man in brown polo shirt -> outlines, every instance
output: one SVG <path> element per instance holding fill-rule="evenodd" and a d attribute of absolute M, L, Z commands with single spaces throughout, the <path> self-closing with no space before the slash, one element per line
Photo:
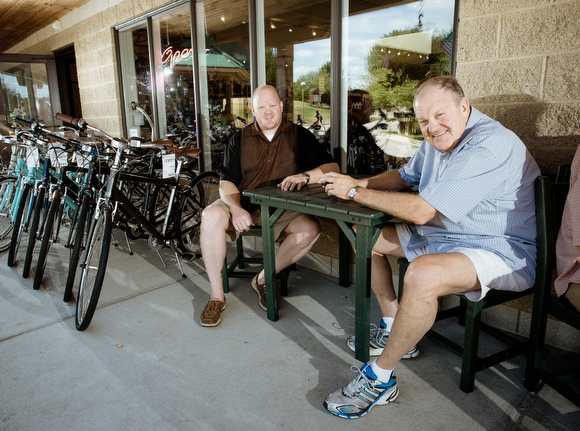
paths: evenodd
<path fill-rule="evenodd" d="M 221 314 L 227 305 L 222 286 L 221 271 L 226 254 L 226 240 L 233 240 L 254 225 L 260 223 L 260 209 L 240 194 L 245 190 L 268 186 L 277 185 L 284 190 L 298 190 L 310 182 L 315 183 L 327 172 L 340 172 L 339 167 L 330 154 L 309 131 L 282 118 L 283 104 L 275 87 L 266 85 L 257 88 L 253 93 L 252 108 L 255 121 L 232 137 L 225 152 L 220 179 L 220 199 L 205 209 L 202 216 L 200 242 L 205 266 L 211 287 L 211 298 L 200 316 L 201 326 L 217 326 L 221 321 Z M 301 258 L 308 252 L 319 237 L 320 225 L 316 219 L 308 215 L 286 211 L 274 226 L 275 239 L 284 233 L 285 237 L 276 254 L 276 272 L 278 273 Z M 264 271 L 261 271 L 252 281 L 252 286 L 258 295 L 259 305 L 266 311 Z"/>

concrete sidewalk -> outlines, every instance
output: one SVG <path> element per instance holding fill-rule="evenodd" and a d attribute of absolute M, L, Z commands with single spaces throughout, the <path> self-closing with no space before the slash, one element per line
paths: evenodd
<path fill-rule="evenodd" d="M 350 365 L 360 366 L 344 341 L 354 333 L 354 287 L 341 288 L 335 278 L 299 266 L 289 279 L 289 297 L 279 299 L 280 321 L 268 322 L 247 279 L 232 279 L 222 323 L 216 328 L 201 328 L 198 318 L 209 297 L 209 287 L 201 260 L 186 266 L 187 278 L 181 278 L 173 257 L 163 250 L 168 265 L 165 269 L 143 240 L 132 243 L 135 253 L 131 257 L 122 241 L 111 253 L 106 280 L 95 317 L 86 332 L 77 332 L 74 323 L 75 306 L 62 303 L 63 285 L 66 278 L 68 251 L 59 244 L 52 248 L 42 289 L 32 290 L 32 278 L 22 279 L 22 254 L 15 268 L 6 267 L 6 253 L 0 255 L 0 430 L 20 430 L 313 430 L 381 430 L 580 430 L 580 410 L 547 386 L 532 395 L 523 386 L 524 356 L 477 374 L 475 391 L 467 395 L 458 388 L 460 359 L 426 338 L 419 343 L 420 357 L 402 362 L 396 369 L 401 394 L 394 403 L 377 407 L 361 419 L 350 421 L 334 417 L 321 406 L 325 396 L 355 378 Z M 378 323 L 378 308 L 373 300 L 372 321 Z M 555 352 L 570 361 L 568 352 Z"/>

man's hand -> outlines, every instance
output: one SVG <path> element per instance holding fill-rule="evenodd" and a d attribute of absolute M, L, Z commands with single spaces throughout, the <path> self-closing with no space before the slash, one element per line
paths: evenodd
<path fill-rule="evenodd" d="M 241 208 L 232 211 L 232 208 L 230 208 L 232 215 L 232 219 L 231 221 L 234 228 L 237 232 L 245 232 L 250 229 L 251 226 L 254 226 L 254 222 L 251 214 L 247 211 Z"/>
<path fill-rule="evenodd" d="M 318 183 L 323 184 L 328 195 L 333 196 L 342 199 L 349 199 L 347 194 L 350 189 L 359 186 L 358 181 L 349 176 L 333 172 L 329 172 L 322 176 Z"/>
<path fill-rule="evenodd" d="M 286 177 L 281 183 L 277 184 L 281 189 L 286 191 L 295 189 L 299 190 L 307 184 L 306 178 L 301 174 L 297 174 Z"/>

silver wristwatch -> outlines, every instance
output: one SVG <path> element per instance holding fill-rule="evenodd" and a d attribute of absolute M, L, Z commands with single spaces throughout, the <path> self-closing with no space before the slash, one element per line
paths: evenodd
<path fill-rule="evenodd" d="M 359 185 L 348 190 L 347 194 L 351 201 L 352 200 L 353 200 L 358 191 Z"/>

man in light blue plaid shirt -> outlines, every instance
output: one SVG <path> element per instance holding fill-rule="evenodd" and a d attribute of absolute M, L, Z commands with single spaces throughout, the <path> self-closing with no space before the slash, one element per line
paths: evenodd
<path fill-rule="evenodd" d="M 450 76 L 439 76 L 426 81 L 417 90 L 414 102 L 415 114 L 425 140 L 406 166 L 397 171 L 389 171 L 368 179 L 357 180 L 341 174 L 329 173 L 321 178 L 328 194 L 347 199 L 384 211 L 410 223 L 387 225 L 373 248 L 371 285 L 379 304 L 383 317 L 379 326 L 371 332 L 370 355 L 380 355 L 373 363 L 364 365 L 355 379 L 346 386 L 329 395 L 324 402 L 326 408 L 338 417 L 355 418 L 364 415 L 375 405 L 383 405 L 395 399 L 399 394 L 393 368 L 403 358 L 412 358 L 418 355 L 416 344 L 433 325 L 437 312 L 439 297 L 451 294 L 465 294 L 471 301 L 478 301 L 491 289 L 520 291 L 530 288 L 534 283 L 536 264 L 536 237 L 534 181 L 541 172 L 526 147 L 515 134 L 470 105 L 457 81 Z M 405 300 L 399 305 L 394 291 L 391 268 L 386 256 L 406 257 L 410 263 L 405 278 Z M 412 186 L 418 188 L 419 194 L 398 193 Z M 350 337 L 348 344 L 354 351 L 354 337 Z"/>

